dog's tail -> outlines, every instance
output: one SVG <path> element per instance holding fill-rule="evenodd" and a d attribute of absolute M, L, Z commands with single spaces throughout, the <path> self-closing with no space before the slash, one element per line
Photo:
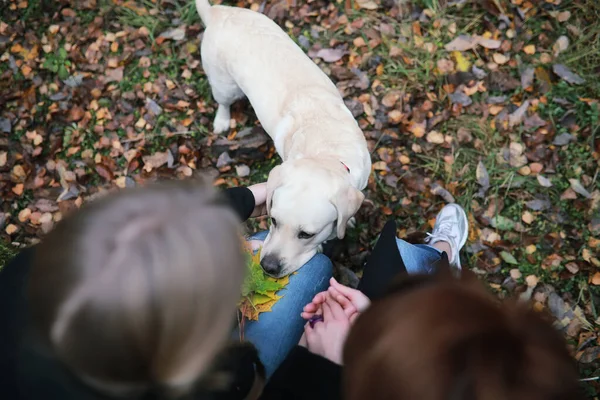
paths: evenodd
<path fill-rule="evenodd" d="M 195 0 L 196 7 L 199 14 L 205 26 L 206 26 L 210 23 L 211 5 L 208 0 Z"/>

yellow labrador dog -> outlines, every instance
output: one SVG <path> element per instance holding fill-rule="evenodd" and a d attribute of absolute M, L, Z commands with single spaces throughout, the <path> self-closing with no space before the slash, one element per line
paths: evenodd
<path fill-rule="evenodd" d="M 246 9 L 222 6 L 211 6 L 208 0 L 196 0 L 197 9 L 206 27 L 201 46 L 202 63 L 218 105 L 214 123 L 214 133 L 222 133 L 230 129 L 230 104 L 244 96 L 249 99 L 265 131 L 270 135 L 283 162 L 270 172 L 267 184 L 267 209 L 272 220 L 261 254 L 261 265 L 268 274 L 279 277 L 292 273 L 313 257 L 324 241 L 337 237 L 343 239 L 348 221 L 358 210 L 364 198 L 361 190 L 366 187 L 371 168 L 371 161 L 364 136 L 333 83 L 306 55 L 277 24 L 264 15 Z"/>

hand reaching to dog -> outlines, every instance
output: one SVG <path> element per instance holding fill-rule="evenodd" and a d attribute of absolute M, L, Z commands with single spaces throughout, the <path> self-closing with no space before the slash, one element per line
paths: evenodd
<path fill-rule="evenodd" d="M 250 217 L 257 217 L 262 216 L 267 214 L 266 207 L 267 190 L 267 186 L 266 182 L 261 183 L 249 186 L 248 188 L 252 193 L 254 197 L 255 201 L 255 207 Z"/>
<path fill-rule="evenodd" d="M 328 297 L 321 305 L 323 320 L 315 323 L 312 327 L 310 322 L 305 325 L 305 332 L 300 341 L 299 345 L 306 347 L 311 353 L 324 357 L 337 364 L 341 365 L 342 361 L 343 347 L 351 325 L 350 319 L 346 314 L 340 303 Z"/>
<path fill-rule="evenodd" d="M 322 314 L 322 305 L 326 302 L 328 298 L 333 300 L 339 304 L 348 318 L 353 322 L 357 316 L 369 307 L 370 301 L 368 297 L 358 290 L 350 288 L 339 283 L 333 278 L 331 278 L 328 290 L 317 294 L 310 303 L 305 306 L 301 315 L 305 319 L 309 320 L 316 315 Z"/>

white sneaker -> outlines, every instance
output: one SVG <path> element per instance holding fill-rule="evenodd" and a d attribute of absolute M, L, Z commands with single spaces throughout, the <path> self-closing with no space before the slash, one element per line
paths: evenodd
<path fill-rule="evenodd" d="M 435 225 L 432 231 L 426 241 L 430 246 L 440 241 L 447 242 L 450 246 L 452 258 L 449 261 L 451 266 L 461 269 L 459 250 L 466 244 L 468 236 L 468 220 L 465 211 L 458 205 L 453 203 L 444 206 L 437 216 Z"/>

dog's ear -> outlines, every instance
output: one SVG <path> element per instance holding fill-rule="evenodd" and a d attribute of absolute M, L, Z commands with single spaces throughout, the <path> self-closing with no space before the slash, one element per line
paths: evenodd
<path fill-rule="evenodd" d="M 266 200 L 267 212 L 269 216 L 271 212 L 271 204 L 274 191 L 280 186 L 281 186 L 283 182 L 282 171 L 282 166 L 280 165 L 273 168 L 270 172 L 267 181 L 267 196 Z"/>
<path fill-rule="evenodd" d="M 346 227 L 349 219 L 358 211 L 365 197 L 363 193 L 354 187 L 349 185 L 341 189 L 331 201 L 336 208 L 337 212 L 337 237 L 342 240 L 345 235 Z"/>

